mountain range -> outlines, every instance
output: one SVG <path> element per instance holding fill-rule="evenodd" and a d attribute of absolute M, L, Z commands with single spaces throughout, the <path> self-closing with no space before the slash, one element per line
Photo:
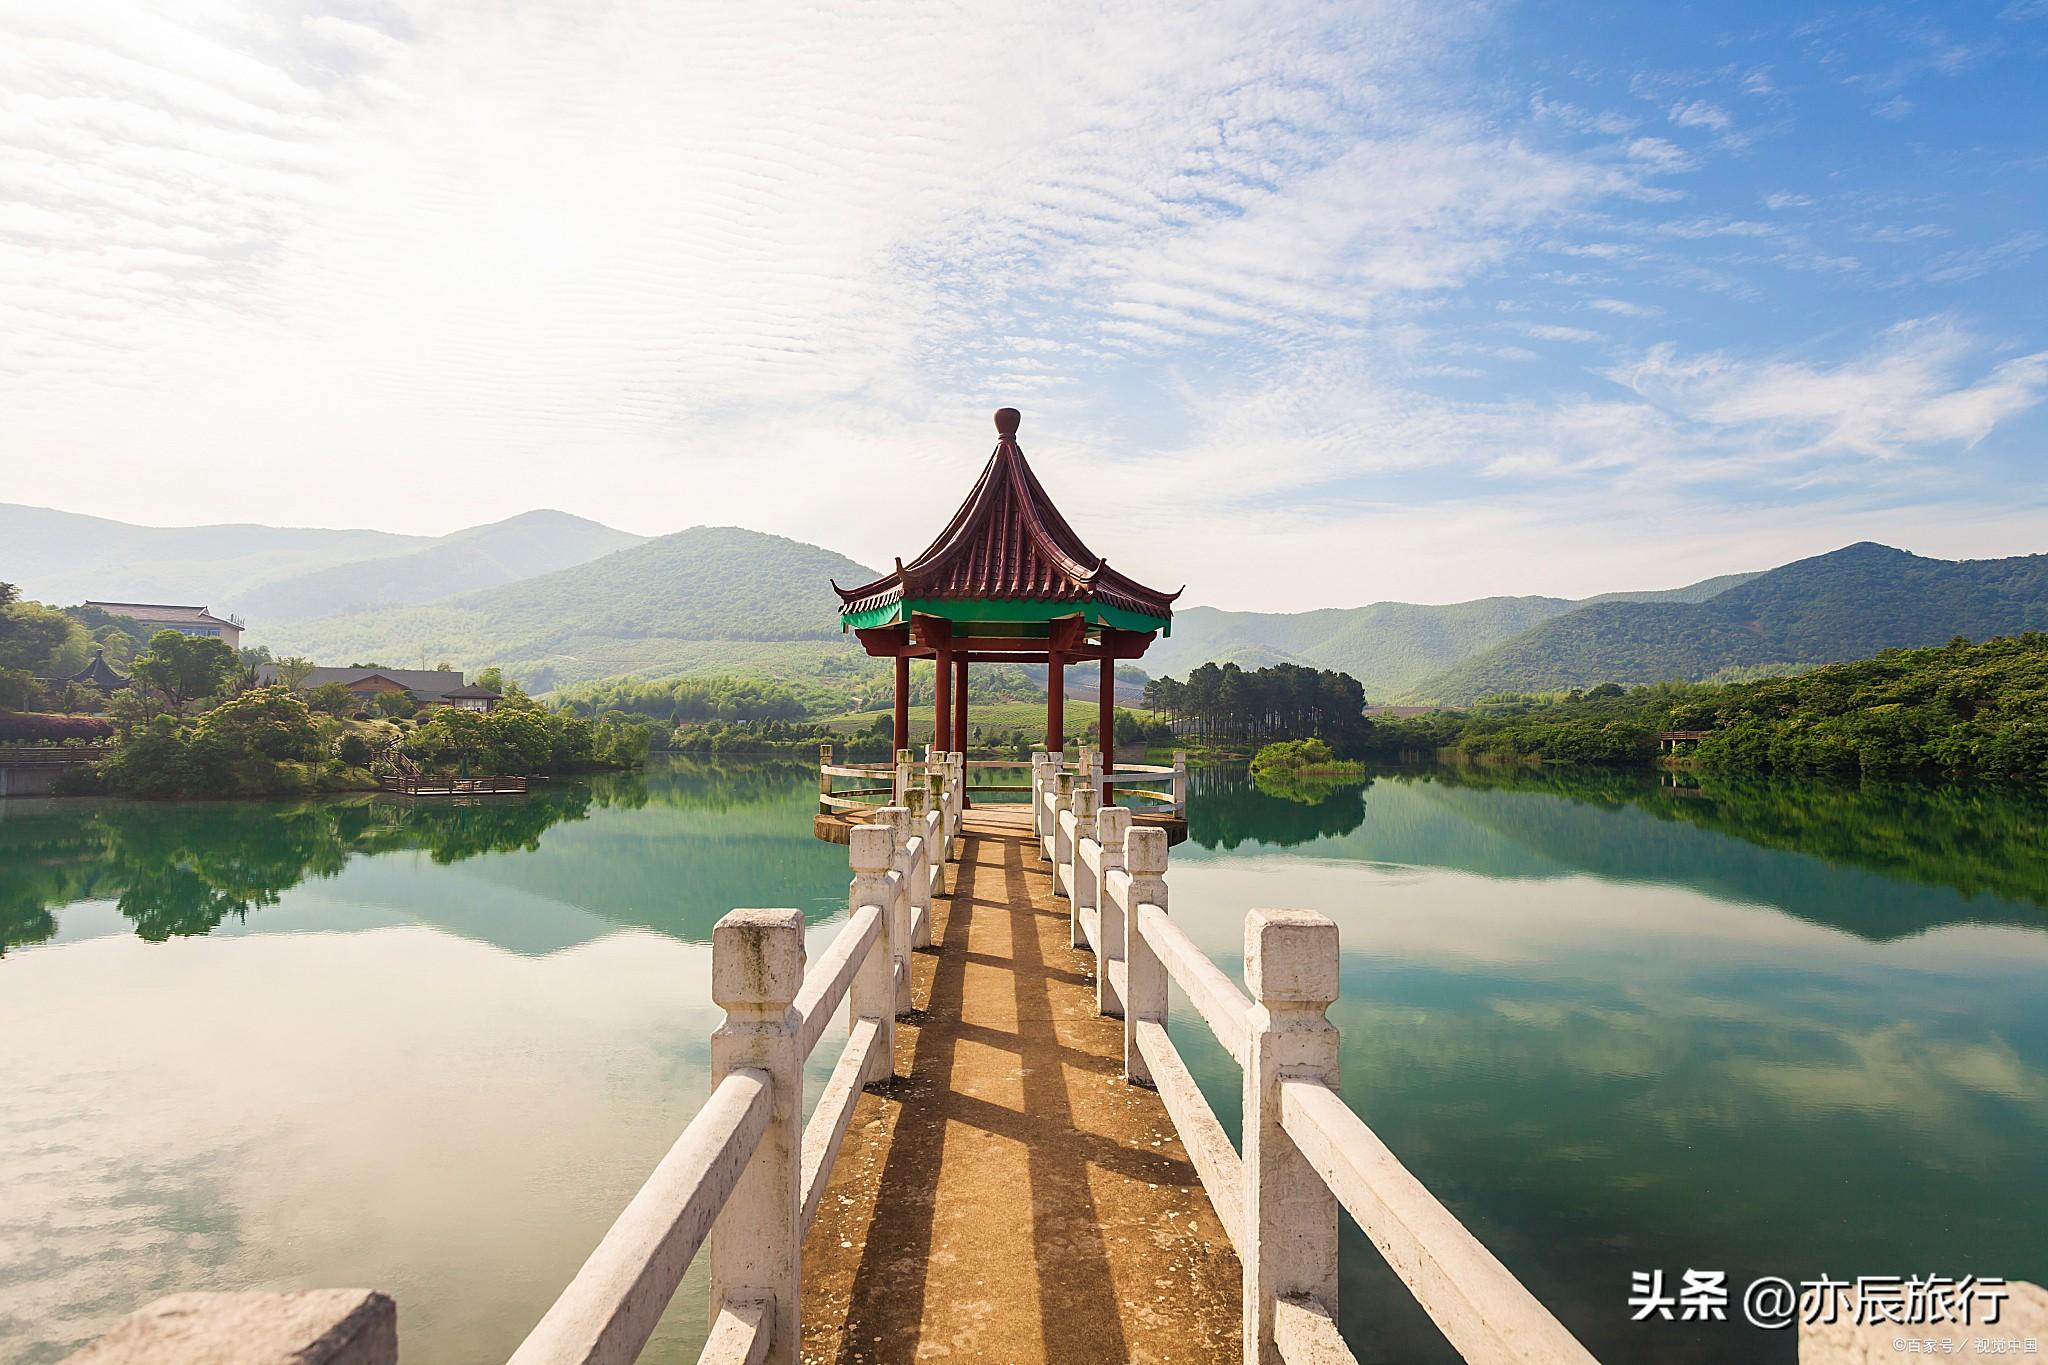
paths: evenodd
<path fill-rule="evenodd" d="M 1406 696 L 1455 664 L 1559 616 L 1596 604 L 1645 601 L 1699 602 L 1754 576 L 1734 573 L 1671 590 L 1612 594 L 1581 600 L 1540 596 L 1494 597 L 1442 606 L 1393 602 L 1292 613 L 1229 612 L 1197 606 L 1176 613 L 1172 636 L 1154 642 L 1143 663 L 1154 674 L 1177 676 L 1206 661 L 1235 662 L 1248 669 L 1284 662 L 1345 671 L 1358 678 L 1372 699 Z"/>
<path fill-rule="evenodd" d="M 865 656 L 841 630 L 827 581 L 863 582 L 875 572 L 837 553 L 784 538 L 732 527 L 698 527 L 643 542 L 575 566 L 427 604 L 284 624 L 259 635 L 273 650 L 320 659 L 404 663 L 425 656 L 473 669 L 495 662 L 536 690 L 625 675 L 724 672 L 806 677 L 833 672 L 827 661 L 858 671 Z"/>
<path fill-rule="evenodd" d="M 1963 562 L 1932 559 L 1866 541 L 1755 575 L 1702 600 L 1599 601 L 1554 618 L 1467 658 L 1417 688 L 1426 699 L 1456 704 L 1501 691 L 1552 690 L 1612 681 L 1626 684 L 1675 679 L 1698 680 L 1735 670 L 1766 670 L 1867 658 L 1885 649 L 1938 645 L 1960 634 L 1973 640 L 2048 628 L 2048 554 Z"/>
<path fill-rule="evenodd" d="M 637 543 L 644 538 L 558 511 L 538 510 L 433 538 L 385 532 L 227 524 L 187 527 L 150 527 L 42 508 L 0 503 L 0 565 L 28 598 L 68 606 L 88 599 L 204 605 L 268 624 L 435 600 L 579 564 Z"/>
<path fill-rule="evenodd" d="M 439 537 L 250 526 L 150 528 L 42 509 L 0 505 L 0 579 L 17 583 L 27 598 L 63 605 L 92 598 L 200 603 L 247 618 L 250 642 L 332 663 L 499 665 L 537 690 L 624 675 L 740 673 L 860 688 L 876 668 L 840 630 L 827 581 L 864 582 L 874 571 L 828 549 L 736 527 L 698 527 L 649 540 L 556 511 L 538 511 Z M 1139 665 L 1150 673 L 1180 676 L 1207 660 L 1252 667 L 1286 661 L 1350 672 L 1374 701 L 1468 702 L 1487 693 L 1719 676 L 1865 657 L 1882 649 L 2048 628 L 2048 555 L 1950 562 L 1866 542 L 1762 572 L 1725 575 L 1683 587 L 1572 600 L 1545 596 L 1495 597 L 1441 606 L 1391 602 L 1296 613 L 1233 612 L 1191 605 Z"/>

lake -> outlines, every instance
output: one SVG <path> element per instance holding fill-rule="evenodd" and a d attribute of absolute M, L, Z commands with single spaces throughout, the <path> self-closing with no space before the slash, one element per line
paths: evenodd
<path fill-rule="evenodd" d="M 2034 790 L 1441 769 L 1276 793 L 1217 768 L 1194 774 L 1190 841 L 1172 853 L 1173 915 L 1234 976 L 1250 905 L 1315 907 L 1342 926 L 1343 1092 L 1393 1149 L 1603 1360 L 1792 1361 L 1793 1339 L 1732 1324 L 1629 1323 L 1630 1272 L 1722 1269 L 1737 1290 L 1757 1275 L 1972 1274 L 2048 1281 L 2048 797 Z M 278 805 L 0 801 L 0 1029 L 10 1061 L 0 1152 L 0 1358 L 51 1362 L 152 1297 L 184 1289 L 364 1285 L 394 1293 L 408 1360 L 501 1362 L 556 1294 L 707 1092 L 709 931 L 733 905 L 801 906 L 820 949 L 845 911 L 846 851 L 809 837 L 816 778 L 800 764 L 706 766 L 553 785 L 527 800 L 460 808 L 360 798 Z M 1432 1328 L 1346 1222 L 1341 1316 L 1362 1361 L 1448 1359 Z M 1238 1074 L 1177 1002 L 1174 1033 L 1227 1126 L 1235 1126 Z M 691 1358 L 703 1331 L 702 1269 L 693 1272 L 649 1359 Z M 838 1049 L 818 1048 L 814 1088 Z"/>

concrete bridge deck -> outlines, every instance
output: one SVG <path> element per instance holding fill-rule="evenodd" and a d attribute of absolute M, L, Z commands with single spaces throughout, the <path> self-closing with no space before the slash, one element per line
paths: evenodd
<path fill-rule="evenodd" d="M 1157 1094 L 1123 1080 L 1121 1021 L 1096 1014 L 1092 956 L 1069 946 L 1068 908 L 1054 895 L 1020 807 L 963 813 L 963 846 L 949 896 L 934 899 L 934 949 L 914 955 L 916 1011 L 896 1026 L 897 1078 L 862 1095 L 803 1253 L 803 1361 L 812 1362 L 1002 1361 L 1006 1362 L 1215 1361 L 1239 1355 L 1241 1273 L 1237 1259 Z"/>

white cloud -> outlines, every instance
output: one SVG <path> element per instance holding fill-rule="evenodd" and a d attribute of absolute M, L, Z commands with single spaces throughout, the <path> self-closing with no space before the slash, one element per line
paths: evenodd
<path fill-rule="evenodd" d="M 1726 131 L 1732 124 L 1732 120 L 1725 110 L 1707 101 L 1696 99 L 1675 103 L 1667 113 L 1671 121 L 1682 127 L 1703 127 L 1718 132 Z"/>
<path fill-rule="evenodd" d="M 143 518 L 337 519 L 436 530 L 549 501 L 661 531 L 724 502 L 734 471 L 761 468 L 755 439 L 789 424 L 850 440 L 1086 383 L 1133 352 L 1161 356 L 1230 338 L 1261 348 L 1327 343 L 1381 314 L 1499 267 L 1536 227 L 1632 180 L 1632 172 L 1548 153 L 1435 103 L 1426 78 L 1458 27 L 1390 3 L 1336 17 L 1311 5 L 1291 14 L 1219 0 L 1191 14 L 1168 2 L 1005 16 L 894 5 L 793 10 L 524 8 L 419 4 L 283 24 L 254 0 L 165 10 L 136 4 L 18 8 L 0 18 L 0 272 L 0 379 L 14 448 L 37 457 L 8 472 L 9 496 L 76 503 L 75 454 L 121 470 L 94 510 Z M 592 493 L 587 470 L 668 492 L 671 509 Z M 307 507 L 298 471 L 309 464 L 365 471 Z"/>
<path fill-rule="evenodd" d="M 877 562 L 925 537 L 970 481 L 999 402 L 1027 408 L 1026 446 L 1083 529 L 1140 576 L 1255 586 L 1267 606 L 1299 596 L 1303 547 L 1332 554 L 1340 585 L 1409 574 L 1446 592 L 1497 590 L 1509 577 L 1499 553 L 1455 566 L 1338 551 L 1365 536 L 1417 554 L 1436 533 L 1397 523 L 1477 497 L 1471 527 L 1505 526 L 1537 488 L 1556 517 L 1653 498 L 1656 490 L 1880 445 L 1902 467 L 1921 446 L 1970 442 L 2039 399 L 2039 357 L 1997 362 L 1913 332 L 1833 364 L 1678 341 L 1629 368 L 1626 392 L 1585 371 L 1598 332 L 1513 317 L 1656 318 L 1690 340 L 1694 310 L 1632 302 L 1638 288 L 1757 297 L 1751 265 L 1816 269 L 1845 259 L 1786 224 L 1742 219 L 1692 179 L 1698 156 L 1585 95 L 1501 107 L 1462 63 L 1489 14 L 1382 0 L 1362 6 L 1062 2 L 1026 13 L 972 7 L 503 6 L 406 0 L 329 15 L 252 1 L 0 3 L 0 496 L 149 521 L 325 522 L 437 531 L 551 504 L 649 532 L 727 521 L 817 540 Z M 1675 126 L 1728 134 L 1702 77 L 1644 86 Z M 2022 261 L 2040 240 L 2023 234 L 1999 246 L 1968 243 L 1921 269 L 1936 284 Z M 1400 502 L 1384 485 L 1427 480 L 1435 491 Z M 1783 191 L 1762 200 L 1778 212 L 1815 202 Z"/>
<path fill-rule="evenodd" d="M 1652 305 L 1645 305 L 1615 298 L 1595 298 L 1587 305 L 1596 310 L 1616 316 L 1635 318 L 1648 318 L 1661 316 L 1665 310 Z"/>
<path fill-rule="evenodd" d="M 1752 433 L 1751 459 L 1772 463 L 1836 456 L 1894 459 L 1928 445 L 1973 446 L 1999 424 L 2039 404 L 2048 393 L 2048 350 L 1980 365 L 1984 346 L 1949 319 L 1936 317 L 1889 328 L 1864 354 L 1830 365 L 1798 360 L 1753 361 L 1718 353 L 1687 357 L 1665 344 L 1611 376 L 1682 420 Z"/>
<path fill-rule="evenodd" d="M 1693 169 L 1697 163 L 1693 157 L 1675 144 L 1666 139 L 1654 137 L 1638 137 L 1628 142 L 1627 151 L 1630 158 L 1654 172 L 1673 173 Z"/>
<path fill-rule="evenodd" d="M 1537 118 L 1556 122 L 1576 131 L 1594 133 L 1614 137 L 1630 132 L 1636 125 L 1636 120 L 1614 111 L 1590 111 L 1570 102 L 1553 100 L 1539 92 L 1530 99 L 1530 110 Z"/>

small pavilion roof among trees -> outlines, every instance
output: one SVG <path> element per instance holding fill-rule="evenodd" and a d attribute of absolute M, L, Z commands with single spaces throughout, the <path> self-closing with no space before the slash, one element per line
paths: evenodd
<path fill-rule="evenodd" d="M 103 693 L 111 693 L 129 685 L 129 679 L 119 673 L 106 661 L 104 648 L 97 648 L 94 652 L 91 662 L 82 670 L 65 679 L 64 683 L 93 688 Z"/>
<path fill-rule="evenodd" d="M 856 632 L 868 654 L 896 659 L 895 745 L 908 748 L 909 663 L 927 657 L 937 664 L 936 737 L 940 749 L 965 750 L 967 669 L 972 662 L 1037 663 L 1048 665 L 1047 749 L 1062 747 L 1064 666 L 1089 659 L 1101 661 L 1099 735 L 1106 758 L 1113 750 L 1114 664 L 1140 657 L 1155 635 L 1170 633 L 1173 603 L 1179 595 L 1144 586 L 1089 549 L 1056 507 L 1024 457 L 1016 438 L 1021 414 L 1008 407 L 996 412 L 997 446 L 966 500 L 925 552 L 869 583 L 850 588 L 831 584 L 841 600 L 842 627 Z"/>

